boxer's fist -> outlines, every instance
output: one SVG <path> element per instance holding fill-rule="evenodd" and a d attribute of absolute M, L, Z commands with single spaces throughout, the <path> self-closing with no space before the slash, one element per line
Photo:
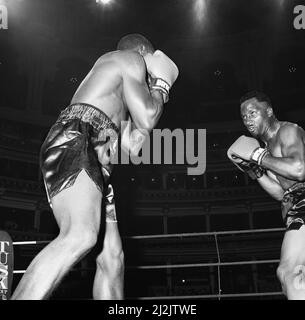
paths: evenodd
<path fill-rule="evenodd" d="M 263 158 L 266 154 L 267 150 L 263 148 L 261 148 L 259 143 L 255 138 L 249 137 L 243 135 L 243 136 L 239 137 L 230 147 L 227 152 L 229 159 L 235 163 L 239 164 L 243 162 L 243 160 L 247 160 L 246 161 L 258 163 L 260 165 Z"/>
<path fill-rule="evenodd" d="M 145 59 L 147 70 L 151 77 L 150 88 L 161 91 L 165 97 L 164 101 L 167 102 L 168 100 L 169 91 L 172 86 L 176 80 L 178 76 L 179 72 L 178 68 L 174 62 L 166 55 L 160 50 L 156 50 L 153 54 L 147 54 L 144 59 Z"/>

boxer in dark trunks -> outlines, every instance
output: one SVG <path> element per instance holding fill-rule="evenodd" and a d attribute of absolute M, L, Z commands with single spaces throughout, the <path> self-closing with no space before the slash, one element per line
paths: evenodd
<path fill-rule="evenodd" d="M 305 182 L 300 182 L 294 184 L 284 192 L 284 195 L 281 204 L 282 211 L 282 215 L 286 225 L 287 230 L 297 230 L 301 228 L 305 223 Z"/>
<path fill-rule="evenodd" d="M 97 155 L 108 142 L 113 147 L 117 141 L 119 130 L 117 126 L 100 110 L 88 104 L 80 103 L 71 104 L 71 105 L 62 112 L 55 124 L 51 129 L 41 149 L 40 158 L 48 199 L 52 198 L 57 194 L 66 188 L 73 185 L 80 172 L 84 169 L 102 194 L 104 187 L 106 165 L 101 166 L 98 159 Z M 101 139 L 101 133 L 107 132 L 108 139 Z M 108 165 L 108 172 L 111 171 Z M 110 137 L 114 137 L 111 141 Z"/>
<path fill-rule="evenodd" d="M 100 228 L 102 199 L 104 195 L 106 205 L 105 214 L 106 226 L 102 252 L 97 257 L 95 278 L 93 286 L 93 299 L 123 299 L 124 257 L 121 240 L 117 224 L 113 189 L 109 181 L 113 165 L 110 161 L 118 149 L 118 133 L 122 130 L 121 147 L 133 156 L 138 153 L 147 136 L 157 123 L 162 113 L 164 103 L 168 101 L 169 90 L 178 76 L 178 69 L 172 60 L 159 50 L 155 51 L 151 43 L 143 36 L 136 34 L 124 36 L 119 42 L 117 50 L 105 54 L 98 59 L 73 96 L 70 106 L 63 110 L 56 122 L 52 127 L 41 149 L 40 156 L 40 163 L 49 201 L 60 230 L 59 235 L 34 258 L 13 294 L 12 299 L 47 299 L 67 272 L 95 246 Z M 127 121 L 127 127 L 121 128 L 121 121 Z"/>
<path fill-rule="evenodd" d="M 280 264 L 277 270 L 277 274 L 281 282 L 284 291 L 288 299 L 305 299 L 305 283 L 304 279 L 305 263 L 305 150 L 305 131 L 296 124 L 277 120 L 274 114 L 270 99 L 262 92 L 250 92 L 241 99 L 241 114 L 244 124 L 249 132 L 253 137 L 240 136 L 228 150 L 229 159 L 242 170 L 255 175 L 259 184 L 274 198 L 281 202 L 282 216 L 286 226 L 286 230 L 282 245 Z M 256 138 L 263 143 L 262 147 Z"/>

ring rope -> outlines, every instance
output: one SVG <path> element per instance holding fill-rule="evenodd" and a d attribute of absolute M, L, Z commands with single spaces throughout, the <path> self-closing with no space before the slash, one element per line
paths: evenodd
<path fill-rule="evenodd" d="M 204 263 L 187 264 L 157 265 L 135 266 L 126 266 L 126 269 L 138 269 L 142 270 L 149 269 L 157 269 L 178 268 L 189 268 L 200 267 L 221 266 L 228 266 L 241 265 L 262 264 L 277 263 L 281 260 L 277 259 L 272 259 L 274 260 L 256 260 L 244 261 L 226 262 Z M 93 268 L 84 268 L 80 269 L 72 269 L 71 271 L 86 271 L 96 270 Z M 14 274 L 21 273 L 25 273 L 25 270 L 13 270 Z"/>
<path fill-rule="evenodd" d="M 247 230 L 225 231 L 197 233 L 167 234 L 136 236 L 122 237 L 126 239 L 149 239 L 194 237 L 203 236 L 214 236 L 217 255 L 217 262 L 213 263 L 180 264 L 155 265 L 137 266 L 127 266 L 126 269 L 157 269 L 180 268 L 205 267 L 210 267 L 217 266 L 218 282 L 218 294 L 200 295 L 177 296 L 151 297 L 141 297 L 136 299 L 142 300 L 169 299 L 192 299 L 215 298 L 219 299 L 224 298 L 251 297 L 268 296 L 283 295 L 282 292 L 245 293 L 229 294 L 222 294 L 221 282 L 220 266 L 226 266 L 258 264 L 278 263 L 280 259 L 266 260 L 236 261 L 234 262 L 221 262 L 217 235 L 225 235 L 242 234 L 253 233 L 276 232 L 281 232 L 286 230 L 283 228 L 274 228 L 270 229 L 251 229 Z M 37 241 L 17 241 L 13 242 L 13 245 L 37 245 L 50 243 L 53 240 L 39 240 Z M 69 272 L 82 271 L 94 271 L 94 268 L 73 269 Z M 27 270 L 14 270 L 12 274 L 24 274 Z"/>
<path fill-rule="evenodd" d="M 259 264 L 278 263 L 280 259 L 266 260 L 236 261 L 234 262 L 221 262 L 217 235 L 225 235 L 242 234 L 253 233 L 276 232 L 281 232 L 286 230 L 283 228 L 275 228 L 271 229 L 255 229 L 231 231 L 208 232 L 202 233 L 193 233 L 171 234 L 148 235 L 140 236 L 136 236 L 124 237 L 131 239 L 149 239 L 193 237 L 204 236 L 214 236 L 215 240 L 217 256 L 217 262 L 213 263 L 180 264 L 164 265 L 129 266 L 125 269 L 156 269 L 179 268 L 206 267 L 210 267 L 217 266 L 218 276 L 218 294 L 182 296 L 170 296 L 158 297 L 158 299 L 183 299 L 218 298 L 220 301 L 220 298 L 255 297 L 262 296 L 268 296 L 283 295 L 282 292 L 247 293 L 233 294 L 223 294 L 221 288 L 221 283 L 220 266 L 248 265 L 255 264 Z M 53 240 L 45 240 L 39 241 L 19 241 L 13 242 L 13 245 L 32 245 L 47 244 Z M 80 271 L 94 271 L 93 267 L 83 269 L 72 269 L 71 272 Z M 27 270 L 14 270 L 13 274 L 24 274 Z M 152 300 L 157 298 L 155 297 L 143 297 L 137 299 L 144 300 Z"/>
<path fill-rule="evenodd" d="M 218 298 L 219 294 L 208 294 L 204 295 L 193 295 L 175 296 L 171 296 L 151 297 L 140 297 L 136 299 L 143 300 L 154 300 L 158 299 L 162 300 L 171 299 L 193 299 L 214 298 Z M 228 298 L 247 297 L 270 296 L 280 295 L 284 295 L 283 292 L 277 291 L 273 292 L 269 292 L 253 293 L 246 293 L 226 294 L 222 294 L 223 299 L 224 298 Z"/>
<path fill-rule="evenodd" d="M 219 249 L 217 237 L 217 234 L 214 235 L 216 248 L 217 254 L 218 263 L 219 265 L 217 267 L 218 286 L 218 298 L 220 301 L 221 291 L 222 291 L 221 288 L 221 284 L 220 267 L 220 262 L 221 264 Z"/>
<path fill-rule="evenodd" d="M 13 242 L 13 245 L 33 245 L 42 244 L 46 244 L 51 242 L 51 240 L 45 240 L 43 241 L 21 241 Z"/>
<path fill-rule="evenodd" d="M 210 236 L 221 235 L 242 234 L 253 233 L 276 232 L 281 232 L 287 230 L 284 228 L 273 228 L 269 229 L 250 229 L 246 230 L 226 231 L 205 232 L 203 233 L 190 233 L 170 234 L 148 235 L 134 236 L 122 237 L 125 239 L 144 239 L 167 238 L 180 238 L 187 237 Z M 42 241 L 39 240 L 35 241 L 21 241 L 13 242 L 13 245 L 30 245 L 45 244 L 50 242 L 53 240 L 44 240 Z"/>
<path fill-rule="evenodd" d="M 222 235 L 239 234 L 254 233 L 275 232 L 281 232 L 287 230 L 284 228 L 273 228 L 269 229 L 249 229 L 245 230 L 225 231 L 206 232 L 198 233 L 190 233 L 170 234 L 149 235 L 135 236 L 124 237 L 127 239 L 144 239 L 165 238 L 190 237 L 205 236 Z"/>
<path fill-rule="evenodd" d="M 164 265 L 157 265 L 137 266 L 128 266 L 125 268 L 130 269 L 156 269 L 177 268 L 186 268 L 199 267 L 220 266 L 224 266 L 243 265 L 260 264 L 277 263 L 281 260 L 278 259 L 275 259 L 271 260 L 256 260 L 246 261 L 226 262 L 205 263 L 186 264 L 182 264 Z"/>

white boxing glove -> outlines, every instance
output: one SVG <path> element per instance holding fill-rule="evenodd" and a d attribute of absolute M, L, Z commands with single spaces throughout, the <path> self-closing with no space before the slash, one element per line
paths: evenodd
<path fill-rule="evenodd" d="M 166 54 L 159 50 L 157 50 L 152 54 L 148 54 L 144 57 L 146 64 L 148 73 L 149 73 L 152 79 L 150 85 L 150 89 L 158 90 L 162 92 L 164 97 L 164 101 L 167 102 L 168 101 L 169 91 L 172 86 L 178 77 L 179 71 L 177 66 Z"/>
<path fill-rule="evenodd" d="M 242 135 L 231 145 L 227 152 L 227 154 L 230 160 L 234 162 L 239 163 L 243 161 L 244 160 L 256 163 L 260 166 L 264 157 L 268 154 L 268 150 L 264 148 L 261 148 L 259 143 L 255 138 Z"/>

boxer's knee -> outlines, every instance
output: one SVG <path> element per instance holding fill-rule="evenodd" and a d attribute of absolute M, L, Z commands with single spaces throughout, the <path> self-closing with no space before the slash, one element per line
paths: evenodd
<path fill-rule="evenodd" d="M 278 266 L 277 271 L 277 275 L 280 282 L 285 293 L 288 289 L 294 290 L 305 290 L 305 266 L 304 264 L 294 263 L 295 264 L 289 263 L 282 263 Z"/>
<path fill-rule="evenodd" d="M 91 230 L 89 229 L 83 228 L 79 229 L 72 229 L 67 232 L 61 233 L 60 234 L 58 238 L 60 239 L 60 245 L 64 248 L 65 248 L 68 254 L 71 254 L 71 256 L 81 256 L 90 251 L 95 245 L 97 241 L 97 234 Z"/>
<path fill-rule="evenodd" d="M 287 267 L 283 264 L 280 264 L 277 268 L 276 273 L 279 280 L 283 288 L 285 287 L 285 279 L 288 272 L 288 271 Z"/>

